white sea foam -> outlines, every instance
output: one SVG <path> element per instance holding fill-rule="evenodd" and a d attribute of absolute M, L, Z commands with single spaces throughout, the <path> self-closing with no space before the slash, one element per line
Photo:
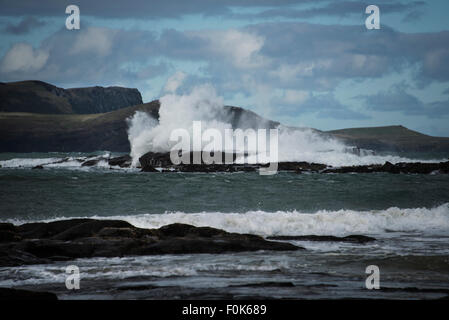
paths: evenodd
<path fill-rule="evenodd" d="M 59 158 L 52 157 L 46 158 L 16 158 L 5 160 L 0 161 L 0 166 L 3 168 L 32 168 L 36 166 L 42 166 L 45 168 L 60 168 L 69 169 L 88 170 L 90 167 L 82 167 L 82 163 L 88 160 L 99 160 L 96 164 L 91 167 L 97 168 L 111 168 L 107 161 L 110 157 L 110 153 L 107 152 L 101 155 L 86 157 L 86 156 Z M 117 166 L 112 167 L 119 169 L 121 168 Z"/>
<path fill-rule="evenodd" d="M 90 217 L 98 219 L 114 219 L 125 220 L 138 227 L 145 228 L 156 228 L 173 223 L 184 223 L 196 226 L 208 226 L 223 229 L 230 232 L 248 233 L 266 236 L 273 235 L 305 235 L 309 234 L 326 235 L 373 234 L 382 234 L 386 232 L 413 232 L 449 234 L 449 202 L 434 208 L 412 208 L 404 209 L 393 207 L 383 210 L 358 211 L 354 210 L 341 210 L 335 211 L 321 210 L 314 213 L 310 213 L 295 211 L 278 211 L 274 212 L 256 211 L 251 211 L 244 213 L 232 213 L 212 212 L 190 213 L 179 212 L 158 214 L 125 215 L 104 217 L 100 216 Z M 19 224 L 30 221 L 8 220 L 8 222 Z M 55 220 L 68 219 L 68 217 L 61 217 Z M 54 219 L 44 221 L 55 221 Z"/>
<path fill-rule="evenodd" d="M 0 165 L 4 168 L 16 168 L 25 167 L 25 168 L 37 166 L 59 161 L 60 160 L 62 160 L 58 158 L 14 158 L 12 159 L 0 161 Z"/>

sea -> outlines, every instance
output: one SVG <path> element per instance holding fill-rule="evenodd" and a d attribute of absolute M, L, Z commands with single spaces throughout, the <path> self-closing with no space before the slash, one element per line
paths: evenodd
<path fill-rule="evenodd" d="M 0 221 L 16 224 L 41 221 L 46 222 L 73 218 L 120 219 L 142 228 L 157 228 L 172 223 L 182 223 L 219 228 L 231 232 L 256 234 L 265 237 L 279 235 L 331 235 L 335 236 L 362 235 L 373 237 L 377 240 L 363 244 L 333 242 L 288 241 L 306 249 L 286 252 L 266 251 L 213 254 L 188 254 L 79 259 L 45 264 L 0 268 L 0 286 L 56 293 L 59 299 L 441 299 L 449 296 L 449 175 L 435 173 L 430 175 L 377 173 L 369 174 L 334 174 L 278 172 L 274 175 L 260 175 L 256 172 L 220 173 L 143 173 L 137 168 L 110 167 L 105 160 L 92 167 L 81 167 L 81 161 L 98 157 L 114 157 L 122 154 L 101 151 L 94 153 L 0 153 Z M 80 289 L 68 291 L 66 283 L 68 265 L 76 265 L 80 271 Z M 371 266 L 378 268 L 378 289 L 367 286 Z M 43 165 L 44 169 L 32 170 L 35 165 Z"/>

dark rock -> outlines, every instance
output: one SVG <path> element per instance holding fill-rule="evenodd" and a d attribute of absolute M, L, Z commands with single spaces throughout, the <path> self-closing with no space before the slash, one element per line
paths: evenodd
<path fill-rule="evenodd" d="M 154 168 L 154 167 L 150 165 L 146 165 L 141 168 L 141 172 L 160 172 Z"/>
<path fill-rule="evenodd" d="M 404 163 L 406 162 L 394 164 L 386 161 L 384 165 L 379 165 L 350 166 L 337 168 L 329 168 L 322 171 L 322 173 L 369 173 L 382 172 L 396 174 L 402 173 L 409 174 L 429 174 L 435 172 L 445 174 L 449 173 L 449 162 L 431 163 Z"/>
<path fill-rule="evenodd" d="M 156 166 L 161 167 L 167 167 L 172 165 L 169 152 L 164 153 L 152 152 L 148 152 L 139 158 L 139 162 L 140 162 L 142 168 L 148 167 L 152 167 Z"/>
<path fill-rule="evenodd" d="M 126 156 L 123 156 L 112 158 L 108 160 L 108 164 L 111 166 L 119 166 L 123 168 L 124 167 L 129 167 L 131 164 L 132 158 L 128 155 L 124 155 Z"/>
<path fill-rule="evenodd" d="M 6 231 L 17 232 L 17 227 L 15 226 L 11 223 L 0 223 L 0 231 Z"/>
<path fill-rule="evenodd" d="M 144 229 L 135 227 L 124 221 L 114 220 L 73 219 L 46 223 L 34 223 L 26 224 L 16 227 L 9 224 L 0 225 L 4 232 L 12 232 L 22 238 L 12 240 L 8 238 L 0 244 L 0 266 L 10 266 L 58 261 L 78 258 L 99 257 L 113 257 L 131 255 L 173 254 L 194 253 L 215 253 L 266 250 L 294 250 L 303 249 L 288 243 L 268 241 L 256 235 L 231 233 L 218 229 L 207 227 L 196 227 L 184 224 L 172 224 L 156 229 Z"/>
<path fill-rule="evenodd" d="M 15 248 L 16 244 L 0 244 L 0 266 L 5 267 L 33 264 L 42 264 L 49 263 L 52 261 L 48 259 L 39 258 L 32 254 Z"/>
<path fill-rule="evenodd" d="M 17 229 L 13 224 L 9 223 L 0 223 L 0 243 L 3 242 L 11 242 L 20 241 L 22 237 L 18 234 Z"/>
<path fill-rule="evenodd" d="M 352 235 L 344 237 L 329 236 L 309 235 L 305 235 L 303 236 L 270 236 L 266 239 L 273 240 L 282 240 L 286 241 L 290 240 L 303 241 L 312 241 L 335 242 L 344 242 L 359 243 L 361 244 L 377 240 L 371 237 L 360 235 Z"/>
<path fill-rule="evenodd" d="M 11 242 L 20 241 L 21 239 L 21 237 L 15 232 L 7 230 L 0 230 L 0 243 L 3 242 Z"/>
<path fill-rule="evenodd" d="M 48 223 L 39 222 L 35 223 L 29 223 L 17 226 L 17 230 L 23 238 L 30 239 L 41 239 L 50 238 L 69 229 L 78 225 L 86 223 L 92 221 L 92 219 L 72 219 L 68 220 L 55 221 Z"/>
<path fill-rule="evenodd" d="M 318 172 L 328 167 L 327 166 L 327 165 L 315 163 L 301 162 L 279 162 L 278 165 L 278 170 L 281 171 L 291 171 L 300 172 L 309 171 Z"/>
<path fill-rule="evenodd" d="M 48 292 L 41 292 L 9 288 L 0 288 L 0 300 L 54 300 L 58 300 L 57 296 L 55 294 Z"/>
<path fill-rule="evenodd" d="M 97 164 L 101 159 L 91 159 L 93 160 L 88 160 L 82 163 L 81 166 L 93 166 Z"/>
<path fill-rule="evenodd" d="M 158 229 L 158 234 L 163 237 L 179 237 L 194 236 L 207 237 L 205 238 L 227 234 L 227 232 L 219 229 L 208 227 L 196 227 L 191 225 L 178 223 L 168 225 L 164 226 Z"/>
<path fill-rule="evenodd" d="M 134 227 L 127 222 L 119 220 L 92 220 L 84 223 L 78 224 L 59 233 L 51 238 L 53 239 L 60 240 L 64 240 L 64 241 L 95 236 L 98 232 L 105 228 L 126 228 L 130 229 Z"/>
<path fill-rule="evenodd" d="M 400 168 L 395 165 L 387 161 L 384 165 L 380 168 L 382 172 L 387 172 L 396 174 L 400 173 Z"/>
<path fill-rule="evenodd" d="M 37 166 L 32 167 L 32 169 L 43 169 L 45 168 L 41 165 L 37 165 Z"/>
<path fill-rule="evenodd" d="M 135 228 L 131 228 L 125 227 L 127 228 L 121 227 L 122 228 L 112 227 L 103 227 L 97 234 L 98 237 L 105 238 L 136 238 L 138 237 L 138 233 L 137 233 Z"/>

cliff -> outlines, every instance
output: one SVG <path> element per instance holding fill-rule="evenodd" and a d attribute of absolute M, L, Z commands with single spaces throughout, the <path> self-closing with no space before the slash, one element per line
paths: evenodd
<path fill-rule="evenodd" d="M 24 112 L 44 114 L 87 114 L 102 113 L 116 110 L 133 105 L 142 104 L 142 98 L 140 92 L 136 89 L 117 87 L 91 87 L 83 88 L 63 89 L 41 81 L 20 81 L 22 82 L 0 83 L 0 112 Z"/>

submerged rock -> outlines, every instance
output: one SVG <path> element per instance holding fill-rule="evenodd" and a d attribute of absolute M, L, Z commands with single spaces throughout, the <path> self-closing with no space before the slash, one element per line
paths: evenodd
<path fill-rule="evenodd" d="M 118 257 L 132 255 L 176 254 L 195 253 L 216 253 L 267 250 L 297 250 L 301 248 L 288 243 L 269 241 L 257 235 L 230 233 L 219 229 L 207 227 L 197 227 L 189 225 L 176 223 L 156 229 L 148 229 L 138 228 L 124 221 L 117 220 L 72 219 L 45 223 L 31 223 L 18 226 L 7 224 L 1 225 L 1 234 L 5 234 L 4 239 L 0 246 L 0 266 L 14 266 L 26 264 L 47 263 L 54 261 L 68 260 L 78 258 L 101 257 Z"/>

